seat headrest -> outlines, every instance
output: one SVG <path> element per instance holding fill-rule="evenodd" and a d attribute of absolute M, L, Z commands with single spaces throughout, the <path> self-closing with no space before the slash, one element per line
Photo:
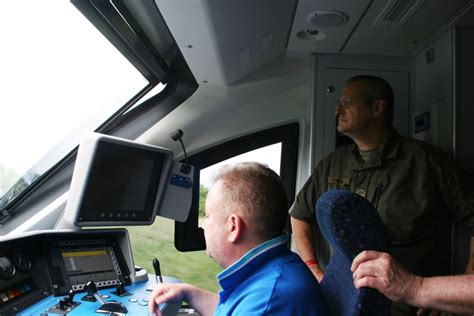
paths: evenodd
<path fill-rule="evenodd" d="M 327 192 L 320 197 L 316 204 L 316 213 L 319 226 L 324 236 L 331 246 L 333 252 L 321 283 L 322 290 L 332 315 L 343 316 L 375 316 L 390 315 L 391 301 L 374 289 L 368 288 L 357 289 L 354 284 L 352 273 L 350 269 L 352 261 L 357 254 L 364 250 L 372 250 L 389 252 L 391 244 L 384 223 L 375 209 L 368 200 L 351 191 L 345 190 L 336 190 Z"/>
<path fill-rule="evenodd" d="M 351 191 L 345 190 L 335 190 L 324 193 L 318 200 L 316 206 L 316 214 L 319 226 L 325 238 L 331 245 L 334 251 L 339 251 L 346 256 L 351 261 L 363 250 L 373 250 L 385 252 L 390 251 L 391 245 L 389 235 L 380 216 L 370 202 L 363 197 Z"/>

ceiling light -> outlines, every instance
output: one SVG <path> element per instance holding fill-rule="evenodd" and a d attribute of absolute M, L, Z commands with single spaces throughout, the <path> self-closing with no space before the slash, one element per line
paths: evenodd
<path fill-rule="evenodd" d="M 297 36 L 299 39 L 311 41 L 318 41 L 323 39 L 327 36 L 326 35 L 324 32 L 314 29 L 310 29 L 302 31 L 301 31 L 297 33 Z"/>
<path fill-rule="evenodd" d="M 314 26 L 326 28 L 329 27 L 339 27 L 345 24 L 349 21 L 349 16 L 343 12 L 335 11 L 316 11 L 308 17 L 308 22 Z"/>

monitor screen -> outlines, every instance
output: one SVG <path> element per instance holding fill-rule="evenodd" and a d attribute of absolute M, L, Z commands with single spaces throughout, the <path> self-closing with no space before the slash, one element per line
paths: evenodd
<path fill-rule="evenodd" d="M 55 296 L 66 295 L 70 289 L 76 291 L 83 291 L 85 286 L 89 281 L 93 281 L 98 288 L 112 287 L 121 283 L 125 285 L 131 284 L 131 277 L 134 273 L 131 251 L 128 233 L 123 229 L 90 229 L 77 231 L 50 231 L 38 236 L 39 240 L 37 244 L 44 245 L 40 255 L 47 254 L 46 267 L 52 290 Z"/>
<path fill-rule="evenodd" d="M 81 143 L 72 182 L 68 204 L 68 209 L 72 208 L 77 215 L 74 222 L 78 226 L 92 226 L 134 224 L 148 224 L 153 222 L 158 207 L 166 185 L 172 161 L 172 151 L 162 148 L 138 143 L 103 135 L 95 134 L 100 135 Z"/>
<path fill-rule="evenodd" d="M 120 283 L 119 275 L 122 273 L 115 257 L 114 251 L 112 247 L 84 247 L 82 248 L 61 249 L 61 253 L 64 262 L 71 286 L 75 291 L 82 290 L 83 286 L 89 281 L 93 280 L 99 287 L 113 286 Z"/>
<path fill-rule="evenodd" d="M 81 220 L 93 220 L 98 217 L 114 220 L 131 219 L 146 220 L 145 216 L 152 215 L 146 210 L 152 210 L 155 202 L 160 178 L 162 174 L 165 157 L 163 153 L 148 152 L 134 148 L 119 147 L 115 144 L 107 143 L 100 143 L 97 148 L 96 157 L 92 163 L 90 174 L 86 184 L 87 192 L 84 196 L 80 210 L 81 214 Z"/>

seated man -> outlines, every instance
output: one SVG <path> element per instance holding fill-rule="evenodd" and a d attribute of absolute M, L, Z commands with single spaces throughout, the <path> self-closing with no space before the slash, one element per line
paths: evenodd
<path fill-rule="evenodd" d="M 387 253 L 372 251 L 364 251 L 354 258 L 351 269 L 353 272 L 354 283 L 357 288 L 364 287 L 370 287 L 376 289 L 395 302 L 400 302 L 423 308 L 455 313 L 474 313 L 474 275 L 463 275 L 436 277 L 422 277 L 411 274 L 407 271 Z"/>
<path fill-rule="evenodd" d="M 278 175 L 267 167 L 257 163 L 241 163 L 231 167 L 227 166 L 220 170 L 207 196 L 205 207 L 206 216 L 204 230 L 208 255 L 226 270 L 216 276 L 221 287 L 218 295 L 188 284 L 159 284 L 153 292 L 149 301 L 149 308 L 151 313 L 159 314 L 158 304 L 166 302 L 176 302 L 185 301 L 202 315 L 327 315 L 327 311 L 319 285 L 309 270 L 299 257 L 288 249 L 288 236 L 283 232 L 287 217 L 287 196 L 283 185 Z"/>

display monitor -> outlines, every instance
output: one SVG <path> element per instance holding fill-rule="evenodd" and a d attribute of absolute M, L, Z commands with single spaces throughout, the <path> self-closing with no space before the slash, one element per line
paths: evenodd
<path fill-rule="evenodd" d="M 93 280 L 99 288 L 114 286 L 124 281 L 119 278 L 122 274 L 121 269 L 116 257 L 112 246 L 88 246 L 69 248 L 64 248 L 60 250 L 69 280 L 71 286 L 74 291 L 82 290 L 84 286 L 88 281 Z"/>
<path fill-rule="evenodd" d="M 73 176 L 67 207 L 67 216 L 74 216 L 73 222 L 75 226 L 137 225 L 152 224 L 165 191 L 172 164 L 173 153 L 167 149 L 95 133 L 85 139 L 80 145 Z"/>

